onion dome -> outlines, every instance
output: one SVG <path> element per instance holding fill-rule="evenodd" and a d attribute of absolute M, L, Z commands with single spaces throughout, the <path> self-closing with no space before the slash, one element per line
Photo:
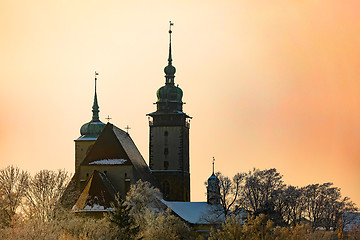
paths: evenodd
<path fill-rule="evenodd" d="M 166 76 L 174 76 L 175 72 L 176 74 L 176 69 L 173 65 L 169 65 L 164 68 L 164 73 L 165 71 Z"/>
<path fill-rule="evenodd" d="M 164 69 L 164 71 L 166 75 L 166 79 L 168 79 L 172 78 L 172 82 L 173 84 L 174 83 L 173 78 L 174 80 L 174 75 L 176 71 L 176 69 L 172 64 L 172 60 L 171 43 L 171 35 L 172 31 L 170 28 L 169 32 L 170 38 L 169 47 L 169 51 L 168 64 Z M 167 83 L 171 83 L 171 82 L 165 82 Z"/>
<path fill-rule="evenodd" d="M 84 124 L 80 129 L 81 138 L 97 138 L 104 128 L 106 124 L 105 124 L 99 120 L 99 108 L 97 99 L 96 86 L 96 79 L 97 81 L 96 75 L 98 75 L 99 74 L 95 72 L 95 89 L 94 102 L 92 108 L 93 115 L 92 116 L 92 120 L 89 122 Z"/>
<path fill-rule="evenodd" d="M 165 80 L 165 85 L 158 89 L 157 93 L 157 102 L 158 110 L 165 112 L 182 112 L 182 108 L 183 102 L 182 103 L 183 91 L 177 86 L 175 86 L 174 81 L 176 69 L 172 64 L 172 55 L 171 40 L 171 36 L 172 32 L 171 27 L 174 24 L 170 22 L 169 39 L 170 37 L 169 46 L 169 50 L 168 65 L 164 68 L 165 76 L 166 82 Z"/>
<path fill-rule="evenodd" d="M 177 102 L 182 103 L 183 91 L 179 87 L 172 85 L 166 85 L 158 89 L 157 94 L 157 98 L 158 98 L 157 102 Z"/>

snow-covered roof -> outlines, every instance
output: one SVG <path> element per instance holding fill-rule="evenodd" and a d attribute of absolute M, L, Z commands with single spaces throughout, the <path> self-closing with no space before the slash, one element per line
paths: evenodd
<path fill-rule="evenodd" d="M 347 232 L 348 231 L 360 231 L 360 213 L 358 212 L 354 212 L 350 213 L 344 213 L 342 217 L 343 225 L 343 230 Z"/>
<path fill-rule="evenodd" d="M 128 160 L 124 159 L 101 159 L 103 160 L 99 160 L 92 162 L 90 162 L 89 165 L 121 165 L 123 164 Z"/>
<path fill-rule="evenodd" d="M 163 200 L 161 201 L 175 213 L 184 220 L 192 224 L 219 224 L 226 220 L 221 210 L 221 205 L 212 205 L 205 202 L 170 202 Z"/>
<path fill-rule="evenodd" d="M 97 140 L 97 136 L 87 136 L 83 135 L 81 136 L 77 139 L 74 141 L 95 141 Z"/>

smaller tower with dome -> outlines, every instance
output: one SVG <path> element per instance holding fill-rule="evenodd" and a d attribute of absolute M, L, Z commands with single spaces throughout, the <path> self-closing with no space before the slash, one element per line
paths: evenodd
<path fill-rule="evenodd" d="M 213 170 L 212 175 L 208 178 L 207 185 L 207 203 L 213 205 L 220 204 L 220 189 L 219 182 L 220 184 L 218 177 L 215 175 L 214 170 L 214 166 L 215 158 L 213 158 Z"/>
<path fill-rule="evenodd" d="M 97 92 L 96 85 L 98 72 L 95 72 L 95 91 L 93 104 L 92 109 L 92 117 L 91 121 L 86 123 L 81 126 L 80 131 L 81 136 L 75 140 L 75 172 L 79 166 L 84 159 L 91 148 L 104 128 L 105 124 L 99 120 L 99 107 L 97 97 Z"/>

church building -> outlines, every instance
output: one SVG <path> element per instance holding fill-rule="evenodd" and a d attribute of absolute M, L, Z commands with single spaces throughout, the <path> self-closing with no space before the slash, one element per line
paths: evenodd
<path fill-rule="evenodd" d="M 80 137 L 75 140 L 75 173 L 61 200 L 63 206 L 70 208 L 74 211 L 80 213 L 101 214 L 112 209 L 110 203 L 114 201 L 117 194 L 124 200 L 132 184 L 136 183 L 139 179 L 149 182 L 154 186 L 160 189 L 163 195 L 163 199 L 159 199 L 164 209 L 171 208 L 173 213 L 192 226 L 209 226 L 215 220 L 208 217 L 213 217 L 215 210 L 219 212 L 220 202 L 219 179 L 215 176 L 213 167 L 213 173 L 208 180 L 207 195 L 207 202 L 190 202 L 190 176 L 189 143 L 190 116 L 183 111 L 182 91 L 174 82 L 176 68 L 172 65 L 171 24 L 170 22 L 169 36 L 169 50 L 168 63 L 164 70 L 165 74 L 165 83 L 157 92 L 156 111 L 148 114 L 150 132 L 149 141 L 149 165 L 147 164 L 128 133 L 120 129 L 111 123 L 106 124 L 100 121 L 99 114 L 99 107 L 96 88 L 97 75 L 95 71 L 95 89 L 91 120 L 80 128 Z M 220 214 L 216 214 L 217 219 Z"/>

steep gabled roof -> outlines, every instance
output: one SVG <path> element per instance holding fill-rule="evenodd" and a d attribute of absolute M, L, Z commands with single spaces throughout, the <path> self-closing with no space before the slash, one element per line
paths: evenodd
<path fill-rule="evenodd" d="M 123 147 L 126 153 L 129 157 L 134 167 L 138 172 L 140 176 L 143 181 L 147 181 L 153 184 L 154 186 L 155 182 L 151 174 L 150 168 L 149 168 L 141 154 L 133 141 L 129 135 L 129 134 L 118 128 L 114 126 L 113 125 L 113 130 L 116 135 L 116 136 L 120 143 Z"/>
<path fill-rule="evenodd" d="M 108 123 L 100 135 L 88 154 L 85 158 L 81 165 L 92 165 L 91 163 L 98 162 L 102 160 L 128 160 L 124 162 L 118 161 L 122 165 L 133 165 L 139 176 L 143 181 L 148 181 L 154 185 L 155 183 L 150 170 L 144 159 L 133 141 L 129 135 L 129 134 L 110 123 Z"/>
<path fill-rule="evenodd" d="M 89 179 L 85 187 L 80 196 L 73 207 L 73 211 L 105 211 L 111 208 L 110 202 L 114 202 L 116 193 L 115 189 L 104 173 L 94 170 L 93 174 Z"/>
<path fill-rule="evenodd" d="M 123 159 L 130 160 L 130 159 L 123 147 L 120 143 L 115 134 L 113 129 L 116 128 L 112 124 L 108 123 L 105 127 L 95 143 L 81 164 L 82 165 L 89 165 L 89 163 L 105 159 Z M 130 161 L 127 161 L 127 164 L 131 164 Z"/>

